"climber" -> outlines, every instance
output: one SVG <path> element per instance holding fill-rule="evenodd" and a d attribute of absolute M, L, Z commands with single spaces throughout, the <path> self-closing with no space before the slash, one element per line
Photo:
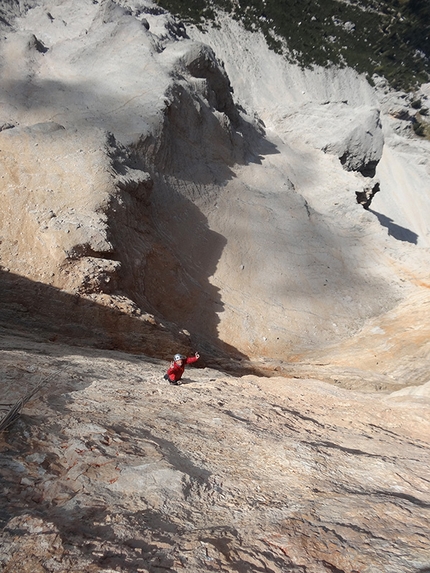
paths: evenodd
<path fill-rule="evenodd" d="M 190 357 L 185 356 L 180 354 L 176 354 L 173 359 L 167 372 L 164 376 L 164 379 L 169 381 L 173 385 L 181 385 L 181 378 L 184 372 L 185 365 L 196 362 L 200 356 L 197 351 L 194 356 Z"/>

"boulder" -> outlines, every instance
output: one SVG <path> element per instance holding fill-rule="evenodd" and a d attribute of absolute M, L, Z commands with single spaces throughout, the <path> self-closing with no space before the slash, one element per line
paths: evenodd
<path fill-rule="evenodd" d="M 342 136 L 328 144 L 324 148 L 324 152 L 336 154 L 344 168 L 349 171 L 356 171 L 367 177 L 374 177 L 377 166 L 381 158 L 384 144 L 384 139 L 380 117 L 380 111 L 376 109 L 371 110 L 363 110 L 363 114 L 357 114 L 355 120 L 346 127 L 345 132 Z"/>

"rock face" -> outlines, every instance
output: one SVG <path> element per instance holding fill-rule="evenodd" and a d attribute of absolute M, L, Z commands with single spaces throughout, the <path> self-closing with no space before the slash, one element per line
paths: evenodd
<path fill-rule="evenodd" d="M 89 573 L 179 571 L 350 573 L 424 573 L 430 569 L 428 533 L 429 377 L 429 142 L 413 135 L 411 95 L 390 93 L 377 77 L 375 89 L 350 69 L 302 70 L 269 51 L 263 39 L 220 14 L 217 26 L 205 32 L 184 25 L 150 1 L 37 0 L 31 2 L 1 2 L 0 81 L 0 250 L 1 420 L 28 392 L 41 386 L 15 423 L 0 434 L 2 492 L 0 570 L 4 573 Z M 173 353 L 201 351 L 200 368 L 188 368 L 182 387 L 171 387 L 161 378 Z M 428 86 L 422 86 L 423 101 L 429 98 Z"/>
<path fill-rule="evenodd" d="M 92 329 L 102 335 L 99 344 L 111 344 L 154 353 L 166 356 L 165 341 L 190 350 L 190 338 L 181 334 L 183 328 L 194 325 L 183 318 L 193 315 L 198 306 L 198 324 L 204 323 L 209 347 L 217 340 L 214 310 L 218 297 L 208 282 L 226 239 L 209 231 L 204 214 L 189 200 L 179 196 L 169 178 L 176 180 L 182 169 L 198 178 L 194 168 L 200 165 L 202 178 L 209 178 L 208 161 L 231 165 L 243 154 L 236 129 L 240 121 L 226 73 L 210 48 L 184 38 L 178 43 L 178 28 L 167 14 L 148 5 L 143 11 L 123 9 L 112 1 L 99 6 L 86 2 L 59 7 L 49 4 L 36 5 L 3 43 L 5 81 L 2 88 L 6 101 L 2 133 L 2 225 L 4 232 L 0 256 L 3 269 L 74 296 L 68 298 L 60 295 L 70 308 L 61 317 L 69 316 L 86 331 L 94 318 L 75 313 L 73 297 L 92 301 L 96 314 L 104 314 L 107 306 L 110 319 Z M 161 16 L 163 34 L 154 36 L 142 14 Z M 176 235 L 175 223 L 170 220 L 180 212 L 183 231 Z M 212 142 L 208 149 L 199 143 L 209 134 Z M 14 65 L 17 56 L 24 62 L 20 71 Z M 112 308 L 119 311 L 118 320 L 110 318 Z M 159 341 L 154 345 L 153 335 L 157 323 Z M 192 254 L 194 270 L 185 258 Z M 58 337 L 62 326 L 53 329 Z M 134 66 L 133 74 L 124 62 Z M 117 81 L 109 81 L 113 71 Z M 104 49 L 109 43 L 111 55 Z M 149 316 L 149 326 L 142 324 Z"/>
<path fill-rule="evenodd" d="M 2 437 L 0 473 L 7 497 L 2 504 L 0 568 L 5 572 L 45 572 L 172 571 L 270 571 L 418 573 L 428 568 L 428 525 L 430 501 L 428 490 L 429 422 L 429 385 L 381 394 L 345 390 L 314 379 L 231 377 L 209 369 L 187 368 L 182 387 L 171 387 L 161 378 L 166 363 L 124 354 L 41 344 L 36 347 L 27 341 L 12 339 L 3 344 L 2 377 L 5 393 L 11 401 L 19 396 L 18 384 L 33 385 L 36 379 L 47 381 L 22 416 Z"/>
<path fill-rule="evenodd" d="M 101 344 L 154 352 L 153 331 L 185 350 L 198 346 L 214 359 L 220 354 L 257 362 L 263 357 L 268 368 L 284 360 L 310 360 L 318 349 L 346 341 L 373 319 L 385 313 L 423 288 L 419 269 L 428 259 L 428 142 L 396 134 L 400 119 L 392 117 L 394 95 L 373 89 L 351 70 L 302 70 L 269 51 L 261 36 L 244 32 L 239 25 L 221 16 L 218 27 L 205 34 L 181 24 L 150 2 L 49 2 L 38 2 L 17 20 L 2 42 L 1 160 L 4 175 L 1 181 L 3 241 L 0 248 L 1 264 L 6 271 L 69 294 L 66 315 Z M 97 315 L 114 308 L 118 317 L 92 329 L 93 319 L 73 312 L 76 299 L 94 303 Z M 60 336 L 62 327 L 52 329 L 39 315 L 47 336 Z M 18 4 L 8 12 L 11 23 L 18 10 Z"/>
<path fill-rule="evenodd" d="M 120 160 L 120 152 L 113 138 L 100 130 L 76 131 L 51 122 L 24 128 L 16 127 L 0 133 L 3 156 L 3 208 L 0 217 L 2 232 L 1 251 L 3 292 L 3 323 L 11 321 L 23 327 L 30 313 L 40 332 L 46 331 L 55 339 L 64 336 L 74 341 L 79 331 L 79 338 L 98 344 L 158 353 L 161 357 L 166 350 L 155 350 L 166 343 L 173 353 L 181 338 L 174 337 L 149 314 L 145 312 L 120 288 L 133 269 L 129 258 L 141 256 L 134 264 L 139 266 L 155 240 L 137 243 L 136 234 L 148 234 L 148 218 L 145 213 L 151 182 L 147 173 L 129 169 Z M 127 251 L 123 250 L 112 233 L 112 213 L 122 228 L 122 237 L 127 243 Z M 13 317 L 10 311 L 12 304 L 21 304 L 22 310 Z M 127 222 L 119 212 L 134 209 L 134 219 L 129 214 Z M 188 346 L 187 338 L 182 336 L 184 348 Z"/>

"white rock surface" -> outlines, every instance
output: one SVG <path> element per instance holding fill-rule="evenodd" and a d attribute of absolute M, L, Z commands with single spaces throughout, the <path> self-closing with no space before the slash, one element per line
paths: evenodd
<path fill-rule="evenodd" d="M 243 291 L 258 289 L 260 306 L 250 313 L 249 295 L 242 304 L 248 311 L 247 332 L 259 332 L 271 345 L 268 353 L 261 340 L 248 346 L 251 356 L 258 343 L 260 354 L 282 357 L 267 327 L 280 328 L 283 351 L 292 347 L 302 351 L 305 346 L 341 339 L 361 329 L 368 317 L 381 315 L 398 301 L 408 299 L 411 284 L 420 288 L 412 295 L 411 306 L 423 300 L 422 317 L 426 315 L 428 284 L 426 277 L 429 259 L 429 142 L 415 137 L 410 127 L 398 134 L 399 120 L 393 121 L 392 109 L 401 102 L 406 108 L 411 99 L 404 94 L 393 94 L 380 87 L 372 89 L 364 78 L 349 70 L 302 70 L 269 52 L 261 36 L 243 32 L 237 23 L 220 14 L 220 26 L 205 33 L 191 27 L 190 36 L 208 42 L 222 59 L 233 86 L 235 99 L 251 113 L 256 113 L 266 126 L 266 140 L 273 143 L 272 153 L 262 154 L 261 162 L 241 168 L 238 178 L 227 183 L 229 204 L 234 189 L 245 183 L 245 188 L 238 191 L 243 205 L 236 213 L 226 235 L 235 237 L 225 248 L 214 279 L 221 288 L 232 282 L 232 268 L 239 268 L 250 273 L 242 279 Z M 253 199 L 256 194 L 265 205 L 264 225 L 275 229 L 276 249 L 267 247 L 270 234 L 266 230 L 257 240 L 261 213 Z M 293 186 L 297 203 L 302 202 L 302 217 L 297 210 L 297 225 L 289 221 L 294 211 L 278 191 Z M 365 177 L 360 173 L 346 173 L 336 158 L 321 154 L 321 149 L 344 158 L 347 169 L 361 169 L 364 164 L 376 167 L 375 177 Z M 241 303 L 236 295 L 232 311 L 226 303 L 224 315 L 235 312 L 235 319 L 221 318 L 220 331 L 227 330 L 241 320 Z M 356 196 L 379 185 L 368 214 L 355 204 Z M 244 225 L 256 231 L 243 241 L 240 233 Z M 238 258 L 222 273 L 222 262 L 229 256 Z M 349 353 L 348 360 L 359 365 L 361 346 L 359 342 L 355 359 Z M 278 316 L 288 317 L 288 330 L 282 330 Z M 216 230 L 218 209 L 210 219 Z M 241 220 L 241 230 L 234 232 L 235 221 Z M 404 327 L 399 324 L 399 336 L 405 336 Z M 260 304 L 268 294 L 270 305 Z M 239 277 L 234 292 L 239 292 Z M 231 294 L 226 288 L 224 300 Z M 236 252 L 243 247 L 247 254 Z M 226 229 L 224 220 L 219 228 Z"/>

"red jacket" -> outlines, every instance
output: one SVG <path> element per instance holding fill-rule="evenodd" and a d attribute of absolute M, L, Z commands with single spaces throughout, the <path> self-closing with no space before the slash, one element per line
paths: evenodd
<path fill-rule="evenodd" d="M 199 358 L 194 356 L 192 357 L 188 357 L 183 360 L 183 365 L 181 366 L 175 362 L 173 364 L 167 371 L 167 375 L 170 381 L 175 382 L 181 379 L 185 369 L 185 364 L 195 363 Z"/>

